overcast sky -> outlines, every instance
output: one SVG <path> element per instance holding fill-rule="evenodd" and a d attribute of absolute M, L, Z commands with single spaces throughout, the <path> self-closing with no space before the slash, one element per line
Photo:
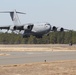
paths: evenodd
<path fill-rule="evenodd" d="M 64 28 L 76 30 L 76 0 L 0 0 L 0 11 L 14 10 L 15 9 L 18 11 L 26 12 L 28 14 L 24 15 L 18 15 L 22 24 L 26 23 L 30 23 L 45 22 L 49 22 L 53 27 L 53 25 L 59 27 L 64 27 Z M 9 15 L 10 14 L 0 14 L 0 25 L 13 25 L 13 24 Z"/>

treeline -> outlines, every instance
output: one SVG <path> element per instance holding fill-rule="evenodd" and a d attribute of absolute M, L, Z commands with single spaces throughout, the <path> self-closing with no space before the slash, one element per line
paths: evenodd
<path fill-rule="evenodd" d="M 31 36 L 27 38 L 23 38 L 22 35 L 18 34 L 10 33 L 0 33 L 0 44 L 67 44 L 71 42 L 75 44 L 76 44 L 76 31 L 69 31 L 65 32 L 51 32 L 47 35 L 49 36 L 45 35 L 41 38 L 36 38 L 36 37 L 31 35 Z"/>

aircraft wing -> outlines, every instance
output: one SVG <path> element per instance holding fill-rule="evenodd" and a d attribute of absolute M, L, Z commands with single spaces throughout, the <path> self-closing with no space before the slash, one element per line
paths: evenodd
<path fill-rule="evenodd" d="M 59 27 L 53 26 L 51 31 L 62 31 L 60 32 L 65 31 L 70 31 L 70 29 L 66 29 L 62 27 Z"/>
<path fill-rule="evenodd" d="M 0 27 L 1 31 L 2 29 L 6 29 L 9 30 L 10 26 L 2 26 Z"/>
<path fill-rule="evenodd" d="M 12 31 L 17 30 L 21 30 L 19 31 L 24 30 L 32 30 L 32 29 L 34 25 L 32 24 L 23 24 L 25 25 L 16 26 L 12 25 L 6 26 L 0 26 L 1 31 L 3 29 L 10 30 L 14 30 Z"/>
<path fill-rule="evenodd" d="M 23 26 L 24 28 L 23 24 L 22 26 L 2 26 L 0 27 L 1 31 L 2 29 L 11 30 L 24 30 Z"/>

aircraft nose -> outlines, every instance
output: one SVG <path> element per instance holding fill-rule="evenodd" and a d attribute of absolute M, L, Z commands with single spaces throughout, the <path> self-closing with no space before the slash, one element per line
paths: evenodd
<path fill-rule="evenodd" d="M 47 23 L 46 28 L 50 30 L 51 30 L 51 25 L 48 25 Z"/>

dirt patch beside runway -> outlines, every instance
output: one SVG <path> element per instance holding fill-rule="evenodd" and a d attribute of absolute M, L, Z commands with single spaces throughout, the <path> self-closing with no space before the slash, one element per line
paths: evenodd
<path fill-rule="evenodd" d="M 11 54 L 1 53 L 0 52 L 0 56 L 7 56 Z"/>
<path fill-rule="evenodd" d="M 22 44 L 24 45 L 0 45 L 0 51 L 73 51 L 74 50 L 75 52 L 76 48 L 76 45 L 70 46 L 67 44 L 35 44 L 37 45 L 33 44 L 24 44 L 26 45 Z"/>
<path fill-rule="evenodd" d="M 76 61 L 60 61 L 56 62 L 47 62 L 39 63 L 25 64 L 15 65 L 17 64 L 13 65 L 0 66 L 0 75 L 76 75 Z"/>
<path fill-rule="evenodd" d="M 25 64 L 21 64 L 7 65 L 0 65 L 0 75 L 76 75 L 76 60 L 74 61 L 75 60 L 71 61 L 65 61 L 51 62 L 46 62 L 48 61 L 41 63 L 37 63 Z M 59 45 L 61 44 L 52 44 L 54 45 L 50 44 L 41 44 L 39 45 L 0 45 L 0 51 L 74 51 L 72 50 L 76 51 L 76 45 L 70 46 L 66 44 L 67 45 L 63 44 Z M 7 54 L 1 53 L 1 57 L 3 55 L 9 55 Z"/>

